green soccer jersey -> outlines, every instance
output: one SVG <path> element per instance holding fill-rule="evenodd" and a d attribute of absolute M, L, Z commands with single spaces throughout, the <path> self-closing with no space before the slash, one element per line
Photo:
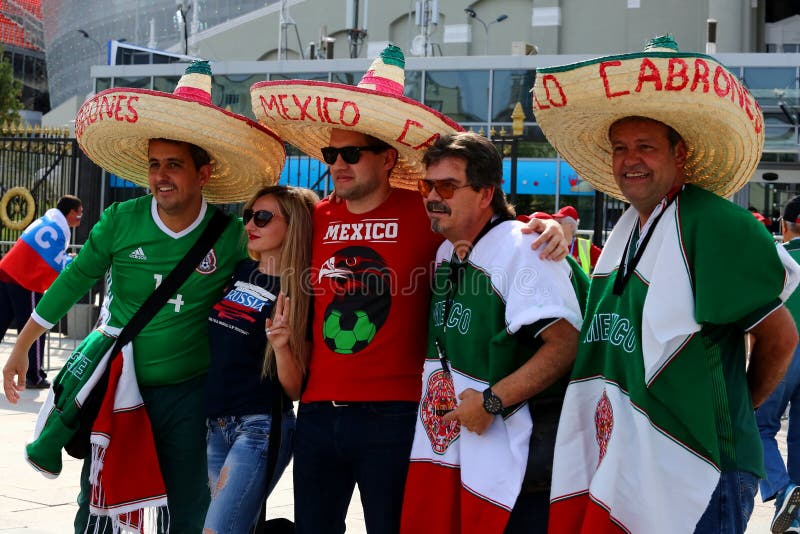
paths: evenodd
<path fill-rule="evenodd" d="M 99 222 L 94 226 L 81 252 L 53 284 L 36 308 L 34 318 L 45 326 L 51 326 L 60 319 L 77 300 L 111 268 L 111 278 L 108 325 L 122 328 L 158 285 L 172 270 L 200 236 L 216 208 L 204 203 L 198 219 L 185 230 L 177 233 L 170 231 L 158 218 L 154 199 L 150 195 L 133 200 L 114 204 L 104 211 Z M 209 309 L 218 300 L 238 261 L 245 257 L 245 242 L 241 224 L 234 221 L 227 227 L 212 249 L 180 288 L 134 340 L 135 368 L 139 384 L 143 386 L 177 384 L 207 371 L 210 356 L 206 325 Z"/>
<path fill-rule="evenodd" d="M 800 290 L 796 290 L 786 302 L 785 305 L 792 315 L 796 324 L 800 325 Z M 783 244 L 784 248 L 788 251 L 791 257 L 800 264 L 800 238 L 795 238 L 786 243 Z"/>

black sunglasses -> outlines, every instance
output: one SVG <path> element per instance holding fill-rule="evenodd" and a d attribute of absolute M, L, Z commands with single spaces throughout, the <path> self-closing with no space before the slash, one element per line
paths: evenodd
<path fill-rule="evenodd" d="M 334 147 L 329 146 L 321 148 L 323 159 L 328 165 L 333 165 L 336 161 L 339 154 L 346 164 L 354 164 L 358 163 L 362 151 L 368 151 L 376 153 L 387 149 L 387 147 L 370 145 L 371 146 L 356 146 Z"/>
<path fill-rule="evenodd" d="M 262 228 L 265 226 L 277 215 L 270 211 L 264 210 L 253 211 L 252 209 L 245 209 L 243 212 L 243 222 L 245 225 L 252 219 L 256 227 Z"/>
<path fill-rule="evenodd" d="M 438 195 L 443 199 L 449 199 L 453 197 L 456 190 L 472 186 L 469 184 L 458 186 L 451 182 L 441 181 L 436 181 L 425 179 L 419 179 L 417 184 L 419 191 L 423 197 L 427 197 L 434 188 Z"/>

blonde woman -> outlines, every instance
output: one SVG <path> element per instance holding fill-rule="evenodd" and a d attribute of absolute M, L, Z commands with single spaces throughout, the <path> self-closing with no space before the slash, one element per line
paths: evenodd
<path fill-rule="evenodd" d="M 290 400 L 298 400 L 308 357 L 308 347 L 305 339 L 310 295 L 303 285 L 310 259 L 313 208 L 318 198 L 310 191 L 294 187 L 272 186 L 261 189 L 246 205 L 243 217 L 250 259 L 240 263 L 221 300 L 213 307 L 209 317 L 209 334 L 211 345 L 211 363 L 208 375 L 206 410 L 208 430 L 208 472 L 212 500 L 206 517 L 205 528 L 218 533 L 249 533 L 257 522 L 261 505 L 289 462 L 295 419 Z M 278 459 L 271 480 L 266 480 L 269 434 L 279 430 L 281 435 Z M 278 400 L 285 406 L 280 429 L 272 429 L 271 418 L 272 403 Z M 275 393 L 276 384 L 280 384 L 282 391 Z"/>

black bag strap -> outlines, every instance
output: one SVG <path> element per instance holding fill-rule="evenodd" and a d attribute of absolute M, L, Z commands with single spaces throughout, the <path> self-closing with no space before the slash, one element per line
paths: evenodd
<path fill-rule="evenodd" d="M 77 431 L 64 447 L 68 454 L 79 459 L 88 458 L 91 452 L 90 441 L 91 429 L 99 411 L 108 384 L 111 364 L 125 344 L 134 339 L 172 295 L 176 292 L 207 253 L 225 229 L 231 219 L 217 209 L 199 238 L 171 272 L 145 301 L 121 332 L 116 341 L 104 371 L 81 407 Z M 54 384 L 54 393 L 57 400 L 62 392 L 60 384 Z"/>
<path fill-rule="evenodd" d="M 269 534 L 270 528 L 266 519 L 267 491 L 274 475 L 276 469 L 282 438 L 282 420 L 284 408 L 284 395 L 282 387 L 276 375 L 271 378 L 272 399 L 271 400 L 271 416 L 270 433 L 268 439 L 265 495 L 261 510 L 259 515 L 260 519 L 255 530 L 255 534 Z"/>
<path fill-rule="evenodd" d="M 231 219 L 220 210 L 216 209 L 202 234 L 186 254 L 141 306 L 120 333 L 111 354 L 112 359 L 123 346 L 135 338 L 170 298 L 188 278 L 191 273 L 210 250 L 215 242 L 219 238 Z"/>
<path fill-rule="evenodd" d="M 267 487 L 268 487 L 274 475 L 277 464 L 278 457 L 282 439 L 283 400 L 284 396 L 282 387 L 276 375 L 271 379 L 272 383 L 271 418 L 270 434 L 268 439 L 267 476 Z"/>

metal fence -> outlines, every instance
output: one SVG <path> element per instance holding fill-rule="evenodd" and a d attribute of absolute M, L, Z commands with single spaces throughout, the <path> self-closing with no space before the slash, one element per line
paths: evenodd
<path fill-rule="evenodd" d="M 103 210 L 114 202 L 121 202 L 147 194 L 146 189 L 105 173 L 82 153 L 76 140 L 64 129 L 35 128 L 12 125 L 0 129 L 0 257 L 14 244 L 28 224 L 55 206 L 59 198 L 67 194 L 77 195 L 82 201 L 84 210 L 81 225 L 73 230 L 71 250 L 77 252 L 87 238 L 90 230 L 99 219 Z M 74 345 L 76 341 L 82 339 L 94 325 L 104 294 L 104 282 L 98 282 L 70 311 L 66 317 L 48 335 L 47 365 L 49 366 L 50 347 L 62 349 L 64 343 Z M 308 166 L 308 159 L 289 149 L 286 165 L 293 171 L 288 181 L 294 185 L 308 185 L 326 195 L 327 172 L 317 176 L 303 166 Z M 226 212 L 241 213 L 242 203 L 219 206 Z M 8 343 L 16 338 L 11 337 L 2 342 Z"/>
<path fill-rule="evenodd" d="M 74 230 L 72 243 L 83 243 L 88 235 L 89 228 L 97 221 L 102 210 L 100 172 L 81 152 L 75 139 L 64 129 L 35 128 L 16 125 L 5 125 L 0 132 L 0 254 L 4 254 L 14 243 L 28 224 L 55 206 L 59 198 L 67 194 L 77 195 L 84 202 L 84 215 L 81 226 Z M 75 339 L 83 338 L 93 324 L 102 289 L 101 283 L 81 300 L 48 336 L 48 345 L 45 366 L 49 367 L 50 349 L 74 348 Z M 72 250 L 77 252 L 81 245 L 73 245 Z"/>

